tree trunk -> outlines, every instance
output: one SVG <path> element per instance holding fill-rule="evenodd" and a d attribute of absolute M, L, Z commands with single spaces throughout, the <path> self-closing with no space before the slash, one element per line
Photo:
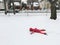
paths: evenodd
<path fill-rule="evenodd" d="M 51 15 L 50 19 L 52 19 L 56 20 L 57 16 L 56 12 L 57 14 L 56 9 L 56 4 L 57 3 L 53 2 L 51 4 Z"/>

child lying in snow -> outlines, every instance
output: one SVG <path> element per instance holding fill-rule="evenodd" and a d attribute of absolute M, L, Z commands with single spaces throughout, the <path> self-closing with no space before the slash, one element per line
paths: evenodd
<path fill-rule="evenodd" d="M 34 33 L 38 33 L 46 35 L 48 34 L 44 31 L 47 31 L 44 29 L 40 29 L 34 28 L 35 29 L 31 28 L 29 29 L 32 35 Z"/>

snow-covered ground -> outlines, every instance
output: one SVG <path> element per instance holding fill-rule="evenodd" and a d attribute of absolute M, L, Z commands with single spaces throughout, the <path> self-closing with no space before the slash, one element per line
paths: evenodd
<path fill-rule="evenodd" d="M 60 45 L 60 15 L 59 17 L 60 13 L 58 14 L 56 15 L 58 15 L 56 20 L 51 20 L 50 17 L 50 13 L 46 14 L 46 13 L 41 14 L 43 13 L 22 13 L 18 14 L 18 12 L 16 15 L 10 14 L 5 15 L 2 13 L 0 13 L 0 45 Z M 47 36 L 45 35 L 34 33 L 36 34 L 30 35 L 29 29 L 30 27 L 35 28 L 35 27 L 39 29 L 46 29 L 46 31 L 48 35 Z"/>

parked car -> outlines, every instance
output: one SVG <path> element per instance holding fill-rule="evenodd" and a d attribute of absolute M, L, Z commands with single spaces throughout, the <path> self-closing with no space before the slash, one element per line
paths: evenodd
<path fill-rule="evenodd" d="M 56 5 L 56 9 L 59 10 L 60 10 L 60 2 L 57 2 Z"/>
<path fill-rule="evenodd" d="M 38 10 L 39 8 L 39 3 L 37 2 L 33 2 L 31 6 L 32 8 L 33 9 Z"/>
<path fill-rule="evenodd" d="M 5 8 L 4 9 L 4 4 L 3 0 L 0 0 L 0 10 L 4 10 Z"/>

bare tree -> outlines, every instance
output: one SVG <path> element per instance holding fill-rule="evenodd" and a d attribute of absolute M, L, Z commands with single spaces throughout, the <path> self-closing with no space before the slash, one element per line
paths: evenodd
<path fill-rule="evenodd" d="M 56 20 L 57 18 L 56 6 L 56 4 L 57 0 L 49 0 L 49 1 L 51 4 L 51 15 L 50 19 L 52 19 Z"/>

